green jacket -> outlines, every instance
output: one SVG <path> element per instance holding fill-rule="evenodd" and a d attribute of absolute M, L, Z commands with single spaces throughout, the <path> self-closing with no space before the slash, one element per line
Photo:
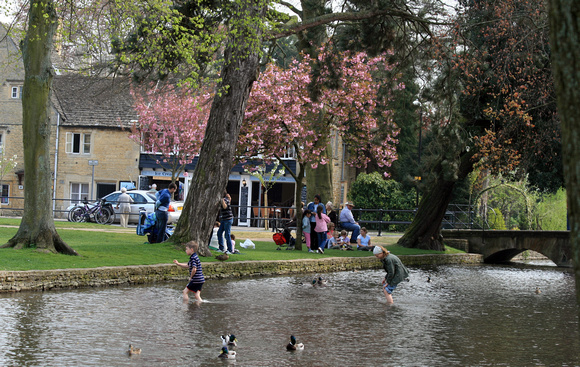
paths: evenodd
<path fill-rule="evenodd" d="M 392 254 L 388 254 L 385 258 L 381 260 L 384 269 L 387 273 L 385 277 L 385 280 L 387 284 L 395 286 L 409 276 L 409 272 L 407 268 L 403 264 L 398 257 Z"/>

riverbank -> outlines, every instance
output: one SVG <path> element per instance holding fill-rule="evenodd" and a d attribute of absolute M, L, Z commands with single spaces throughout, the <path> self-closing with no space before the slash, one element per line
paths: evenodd
<path fill-rule="evenodd" d="M 102 287 L 133 284 L 141 284 L 172 281 L 187 281 L 187 271 L 172 264 L 154 265 L 107 267 L 84 269 L 70 269 L 18 271 L 0 271 L 0 293 L 27 291 L 42 291 L 77 288 Z M 275 261 L 243 261 L 211 263 L 203 263 L 203 271 L 207 279 L 254 277 L 306 273 L 322 273 L 338 271 L 353 271 L 382 268 L 380 261 L 373 256 L 352 258 L 348 257 L 334 257 L 315 259 L 306 259 Z M 428 255 L 400 255 L 399 258 L 408 266 L 436 265 L 449 264 L 478 264 L 483 262 L 480 254 L 430 254 Z"/>

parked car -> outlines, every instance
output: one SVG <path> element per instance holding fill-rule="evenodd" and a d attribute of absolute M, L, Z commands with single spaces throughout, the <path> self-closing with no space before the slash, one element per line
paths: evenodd
<path fill-rule="evenodd" d="M 155 206 L 156 198 L 154 193 L 144 190 L 131 190 L 126 192 L 128 193 L 134 201 L 131 205 L 131 210 L 129 218 L 129 223 L 137 223 L 139 219 L 139 214 L 140 208 L 144 208 L 148 214 L 155 211 Z M 168 224 L 177 223 L 183 208 L 183 202 L 172 201 L 168 210 Z M 121 191 L 116 191 L 103 197 L 102 199 L 112 204 L 115 212 L 115 221 L 118 222 L 120 221 L 119 209 L 117 207 L 118 202 L 117 201 Z M 72 205 L 67 208 L 69 211 L 76 206 Z M 89 205 L 94 205 L 97 203 L 92 203 Z"/>

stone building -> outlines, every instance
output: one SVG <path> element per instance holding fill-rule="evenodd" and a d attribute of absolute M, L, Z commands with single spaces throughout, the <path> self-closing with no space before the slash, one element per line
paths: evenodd
<path fill-rule="evenodd" d="M 54 77 L 52 98 L 54 109 L 53 122 L 56 126 L 55 164 L 54 191 L 57 208 L 66 208 L 72 202 L 86 198 L 95 199 L 120 189 L 122 183 L 133 183 L 136 187 L 139 177 L 138 162 L 141 147 L 128 137 L 131 123 L 138 118 L 134 110 L 128 83 L 122 79 L 98 78 L 75 75 L 66 75 Z"/>
<path fill-rule="evenodd" d="M 22 206 L 22 200 L 14 199 L 14 197 L 23 197 L 23 163 L 22 126 L 22 93 L 24 81 L 24 73 L 21 54 L 17 42 L 12 38 L 6 36 L 6 29 L 0 24 L 0 177 L 0 211 L 13 206 Z M 10 169 L 9 160 L 15 156 L 16 166 Z"/>

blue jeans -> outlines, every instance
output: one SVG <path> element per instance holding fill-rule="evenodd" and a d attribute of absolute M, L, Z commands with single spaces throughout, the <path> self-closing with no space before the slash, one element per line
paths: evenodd
<path fill-rule="evenodd" d="M 356 243 L 357 238 L 360 233 L 360 227 L 358 224 L 347 222 L 341 222 L 341 227 L 346 230 L 352 231 L 350 238 L 351 243 Z"/>
<path fill-rule="evenodd" d="M 327 234 L 327 232 L 314 232 L 317 234 L 318 244 L 318 248 L 320 248 L 324 250 L 326 246 Z"/>
<path fill-rule="evenodd" d="M 220 251 L 224 251 L 224 240 L 223 235 L 225 231 L 225 236 L 226 248 L 228 252 L 233 252 L 231 241 L 231 229 L 233 222 L 233 218 L 229 220 L 223 220 L 220 222 L 220 226 L 217 233 L 219 247 Z"/>
<path fill-rule="evenodd" d="M 168 212 L 166 211 L 162 211 L 158 210 L 155 212 L 156 218 L 156 243 L 160 243 L 163 242 L 165 235 L 168 218 Z"/>

